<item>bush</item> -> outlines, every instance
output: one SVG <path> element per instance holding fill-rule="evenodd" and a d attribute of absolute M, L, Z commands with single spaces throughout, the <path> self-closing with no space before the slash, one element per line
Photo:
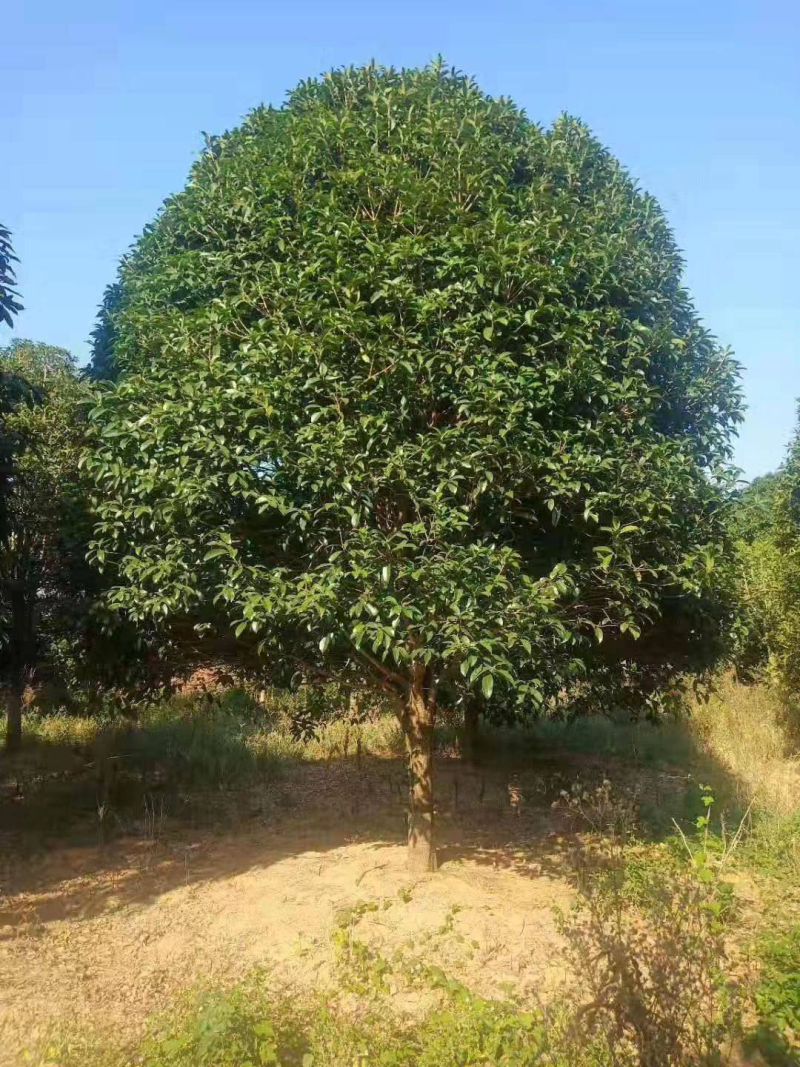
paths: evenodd
<path fill-rule="evenodd" d="M 243 1067 L 250 1064 L 279 1064 L 276 1031 L 257 985 L 250 985 L 223 992 L 207 993 L 199 997 L 175 1027 L 175 1020 L 170 1020 L 168 1026 L 155 1034 L 145 1043 L 140 1061 L 147 1067 Z"/>

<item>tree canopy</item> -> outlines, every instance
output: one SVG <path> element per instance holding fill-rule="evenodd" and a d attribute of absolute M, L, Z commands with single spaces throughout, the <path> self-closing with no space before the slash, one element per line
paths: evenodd
<path fill-rule="evenodd" d="M 738 493 L 731 514 L 733 535 L 738 539 L 751 543 L 766 536 L 774 525 L 776 496 L 780 483 L 780 472 L 771 472 L 755 478 Z"/>
<path fill-rule="evenodd" d="M 170 199 L 124 263 L 106 305 L 98 359 L 120 376 L 95 407 L 96 444 L 87 461 L 99 490 L 95 558 L 120 576 L 112 602 L 134 618 L 177 617 L 234 627 L 241 640 L 257 641 L 264 656 L 316 670 L 343 663 L 397 695 L 412 757 L 417 811 L 411 834 L 429 841 L 431 802 L 424 754 L 441 684 L 534 705 L 592 668 L 605 637 L 631 658 L 664 613 L 691 619 L 716 588 L 724 554 L 723 481 L 730 436 L 741 415 L 736 363 L 701 324 L 681 280 L 682 262 L 663 214 L 580 121 L 565 115 L 543 130 L 507 100 L 488 97 L 470 79 L 436 64 L 422 70 L 346 69 L 300 84 L 282 108 L 258 108 L 238 130 L 210 139 L 184 190 Z M 691 625 L 677 631 L 696 647 L 703 643 Z"/>

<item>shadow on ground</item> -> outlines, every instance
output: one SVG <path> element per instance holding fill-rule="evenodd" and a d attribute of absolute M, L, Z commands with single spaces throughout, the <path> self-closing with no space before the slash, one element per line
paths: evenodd
<path fill-rule="evenodd" d="M 323 853 L 354 842 L 374 843 L 375 848 L 402 843 L 405 836 L 406 775 L 402 760 L 377 757 L 271 761 L 238 788 L 198 789 L 150 766 L 116 774 L 112 783 L 101 781 L 87 753 L 40 742 L 0 768 L 0 931 L 67 918 L 88 918 L 133 904 L 146 903 L 178 886 L 220 879 L 303 853 Z M 441 866 L 465 861 L 537 877 L 546 874 L 563 878 L 565 853 L 570 849 L 570 829 L 553 804 L 578 779 L 591 788 L 607 777 L 615 790 L 632 798 L 639 809 L 643 836 L 656 840 L 698 811 L 698 782 L 710 779 L 725 797 L 736 798 L 739 784 L 705 755 L 673 744 L 663 746 L 680 764 L 654 760 L 654 751 L 624 756 L 584 750 L 597 739 L 579 729 L 570 748 L 562 745 L 569 732 L 561 731 L 561 747 L 493 740 L 480 764 L 440 754 L 436 770 L 437 815 Z"/>

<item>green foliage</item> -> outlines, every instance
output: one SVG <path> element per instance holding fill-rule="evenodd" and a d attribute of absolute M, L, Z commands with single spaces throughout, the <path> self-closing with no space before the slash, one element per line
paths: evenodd
<path fill-rule="evenodd" d="M 402 691 L 415 668 L 426 668 L 429 689 L 441 681 L 497 697 L 512 691 L 533 705 L 579 676 L 602 653 L 613 666 L 637 658 L 637 639 L 669 605 L 670 621 L 645 659 L 675 664 L 691 648 L 695 668 L 714 656 L 724 613 L 718 595 L 725 563 L 721 480 L 731 430 L 741 417 L 736 365 L 701 325 L 681 281 L 681 260 L 661 212 L 580 122 L 565 115 L 544 131 L 506 100 L 487 97 L 471 80 L 435 64 L 423 70 L 347 69 L 299 85 L 282 109 L 260 108 L 238 130 L 210 140 L 184 191 L 171 198 L 122 265 L 105 324 L 120 380 L 103 391 L 93 414 L 97 440 L 86 462 L 97 485 L 99 514 L 93 558 L 121 577 L 111 602 L 135 619 L 171 617 L 234 628 L 238 638 L 278 662 L 317 672 L 352 666 L 369 680 Z"/>
<path fill-rule="evenodd" d="M 152 680 L 154 663 L 147 625 L 135 630 L 101 603 L 102 579 L 85 557 L 93 526 L 88 487 L 79 467 L 86 441 L 86 415 L 92 396 L 91 386 L 78 371 L 72 355 L 60 348 L 18 339 L 0 351 L 0 405 L 3 411 L 0 454 L 0 648 L 5 650 L 2 679 L 18 689 L 27 682 L 55 683 L 68 690 L 72 701 L 100 709 L 100 688 L 126 683 L 131 688 Z"/>
<path fill-rule="evenodd" d="M 13 552 L 21 560 L 28 553 L 41 553 L 41 543 L 55 540 L 59 542 L 71 535 L 80 506 L 76 478 L 81 441 L 80 404 L 88 398 L 77 374 L 73 357 L 63 349 L 18 339 L 0 351 L 0 405 L 2 409 L 2 461 L 5 465 L 0 489 L 3 521 L 0 533 L 4 553 Z M 7 582 L 11 562 L 6 558 L 3 569 Z"/>
<path fill-rule="evenodd" d="M 795 1058 L 800 1050 L 800 925 L 796 924 L 772 931 L 762 936 L 757 947 L 760 966 L 760 975 L 754 998 L 759 1023 L 747 1042 L 759 1050 L 769 1064 L 778 1067 L 788 1067 L 797 1062 Z"/>
<path fill-rule="evenodd" d="M 141 1061 L 147 1067 L 219 1067 L 243 1067 L 279 1063 L 275 1029 L 262 1003 L 253 996 L 256 989 L 241 987 L 226 992 L 208 993 L 200 997 L 187 1013 L 181 1028 L 154 1035 L 145 1044 Z"/>
<path fill-rule="evenodd" d="M 53 633 L 89 579 L 90 570 L 83 557 L 91 526 L 79 486 L 78 467 L 82 443 L 81 406 L 88 396 L 77 375 L 74 360 L 65 350 L 26 341 L 15 341 L 0 351 L 0 401 L 3 407 L 2 448 L 3 477 L 0 481 L 0 647 L 6 646 L 5 664 L 19 685 L 19 672 L 33 665 L 43 631 Z"/>
<path fill-rule="evenodd" d="M 13 326 L 13 316 L 23 309 L 17 299 L 18 294 L 14 288 L 15 276 L 12 264 L 18 260 L 13 251 L 10 238 L 11 234 L 4 226 L 0 225 L 0 321 L 9 326 Z"/>
<path fill-rule="evenodd" d="M 114 283 L 107 288 L 98 312 L 97 322 L 91 333 L 92 357 L 89 369 L 90 376 L 96 381 L 112 380 L 117 376 L 117 369 L 114 356 L 114 349 L 117 339 L 114 317 L 120 306 L 122 292 L 120 283 Z"/>
<path fill-rule="evenodd" d="M 56 1042 L 39 1061 L 39 1067 L 74 1067 L 87 1061 L 86 1053 L 91 1050 L 91 1062 L 107 1067 L 256 1067 L 262 1063 L 289 1067 L 453 1067 L 489 1064 L 495 1067 L 605 1067 L 606 1061 L 593 1049 L 571 1048 L 563 1033 L 552 1028 L 541 1012 L 526 1012 L 514 1003 L 484 999 L 444 976 L 431 971 L 424 987 L 438 994 L 442 1006 L 423 1015 L 413 1027 L 401 1024 L 387 1011 L 360 1012 L 355 1018 L 311 999 L 299 1000 L 272 994 L 263 976 L 256 975 L 227 990 L 206 991 L 189 998 L 176 1010 L 155 1022 L 147 1039 L 137 1048 L 116 1053 L 78 1042 Z"/>
<path fill-rule="evenodd" d="M 798 426 L 781 470 L 751 500 L 746 493 L 737 510 L 736 524 L 740 535 L 739 551 L 742 563 L 744 591 L 752 629 L 767 655 L 772 679 L 788 699 L 795 699 L 800 691 L 800 408 L 798 408 Z"/>
<path fill-rule="evenodd" d="M 519 1067 L 536 1064 L 557 1064 L 560 1058 L 553 1048 L 545 1020 L 540 1013 L 522 1011 L 516 1005 L 481 998 L 459 984 L 445 980 L 437 984 L 449 993 L 449 1000 L 443 1009 L 432 1014 L 426 1025 L 423 1041 L 417 1043 L 418 1049 L 411 1047 L 407 1058 L 388 1059 L 388 1064 L 418 1064 L 422 1067 L 437 1067 L 441 1064 L 453 1065 L 486 1063 L 506 1067 Z"/>
<path fill-rule="evenodd" d="M 731 514 L 731 525 L 735 537 L 749 544 L 763 539 L 768 536 L 774 525 L 774 511 L 777 492 L 780 482 L 780 474 L 773 472 L 756 478 L 739 493 Z"/>

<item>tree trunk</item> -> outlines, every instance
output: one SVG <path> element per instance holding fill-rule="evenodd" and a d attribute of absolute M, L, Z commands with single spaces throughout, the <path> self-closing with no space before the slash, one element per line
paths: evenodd
<path fill-rule="evenodd" d="M 414 669 L 402 716 L 408 759 L 409 785 L 408 838 L 408 862 L 410 870 L 416 874 L 428 873 L 437 870 L 437 860 L 434 829 L 433 764 L 433 734 L 434 712 L 432 701 L 426 697 L 423 681 L 424 669 Z"/>
<path fill-rule="evenodd" d="M 32 644 L 32 619 L 24 587 L 13 583 L 9 590 L 11 613 L 10 667 L 9 692 L 7 711 L 5 749 L 6 753 L 17 752 L 21 746 L 22 734 L 22 712 L 24 692 L 29 679 L 30 669 L 29 661 Z"/>
<path fill-rule="evenodd" d="M 462 756 L 473 765 L 478 763 L 478 757 L 479 737 L 478 733 L 479 721 L 479 702 L 473 697 L 466 697 L 464 707 L 464 724 L 462 740 Z"/>
<path fill-rule="evenodd" d="M 5 750 L 8 755 L 20 750 L 22 735 L 22 711 L 24 688 L 24 676 L 15 670 L 9 688 L 7 703 L 7 712 L 5 742 Z"/>

